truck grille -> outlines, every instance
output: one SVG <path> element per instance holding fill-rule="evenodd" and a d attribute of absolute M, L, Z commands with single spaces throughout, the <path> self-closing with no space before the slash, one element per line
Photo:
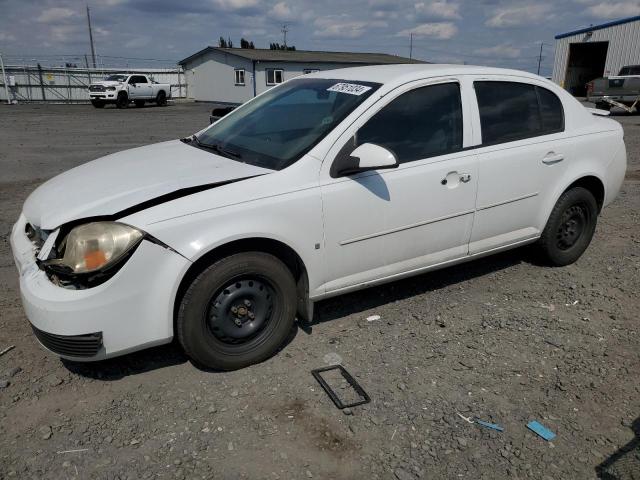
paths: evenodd
<path fill-rule="evenodd" d="M 35 335 L 42 345 L 53 352 L 61 355 L 73 357 L 93 357 L 98 353 L 102 346 L 102 332 L 80 335 L 68 336 L 51 334 L 40 330 L 31 325 Z"/>
<path fill-rule="evenodd" d="M 106 87 L 102 85 L 90 85 L 89 87 L 89 91 L 94 92 L 104 92 L 106 91 Z"/>

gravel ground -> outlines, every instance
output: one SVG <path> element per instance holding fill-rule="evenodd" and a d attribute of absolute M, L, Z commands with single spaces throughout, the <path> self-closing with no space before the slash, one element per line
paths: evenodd
<path fill-rule="evenodd" d="M 625 128 L 629 160 L 627 178 L 618 199 L 601 215 L 594 241 L 580 261 L 566 268 L 544 268 L 532 261 L 527 248 L 319 303 L 313 327 L 295 332 L 287 348 L 265 363 L 231 373 L 210 373 L 194 367 L 174 344 L 95 364 L 69 363 L 45 353 L 35 340 L 21 308 L 16 274 L 7 237 L 26 196 L 42 181 L 73 166 L 114 151 L 187 135 L 207 125 L 209 105 L 184 103 L 161 108 L 95 110 L 89 106 L 37 105 L 0 106 L 0 350 L 12 344 L 16 347 L 0 357 L 0 478 L 103 479 L 172 478 L 326 479 L 495 479 L 500 478 L 581 479 L 596 478 L 598 466 L 619 454 L 620 449 L 638 442 L 631 427 L 640 415 L 640 339 L 638 333 L 640 269 L 640 116 L 616 115 Z M 344 413 L 336 409 L 309 372 L 333 362 L 338 358 L 370 394 L 372 402 Z M 552 442 L 545 442 L 524 427 L 535 418 L 558 434 Z M 467 423 L 459 414 L 502 424 L 502 433 Z"/>

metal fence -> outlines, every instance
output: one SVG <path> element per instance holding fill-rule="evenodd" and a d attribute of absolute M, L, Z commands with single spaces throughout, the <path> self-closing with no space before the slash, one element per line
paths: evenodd
<path fill-rule="evenodd" d="M 187 98 L 187 87 L 184 75 L 181 69 L 103 69 L 52 67 L 43 67 L 39 64 L 18 66 L 14 65 L 5 65 L 5 76 L 8 88 L 9 99 L 18 103 L 27 102 L 84 103 L 89 103 L 88 86 L 93 81 L 100 80 L 112 73 L 134 73 L 145 74 L 158 82 L 171 84 L 171 98 Z M 0 73 L 0 100 L 7 101 L 4 79 Z"/>

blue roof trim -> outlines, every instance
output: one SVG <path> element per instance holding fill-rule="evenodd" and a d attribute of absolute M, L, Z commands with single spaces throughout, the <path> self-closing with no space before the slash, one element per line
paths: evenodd
<path fill-rule="evenodd" d="M 609 27 L 627 23 L 640 20 L 640 15 L 639 15 L 602 24 L 593 26 L 570 32 L 561 34 L 555 36 L 555 39 L 559 39 L 564 38 L 571 36 L 596 30 L 607 28 Z"/>

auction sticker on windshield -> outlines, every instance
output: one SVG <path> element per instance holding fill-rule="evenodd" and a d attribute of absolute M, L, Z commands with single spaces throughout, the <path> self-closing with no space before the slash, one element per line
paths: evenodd
<path fill-rule="evenodd" d="M 359 96 L 371 89 L 371 87 L 363 85 L 348 83 L 338 83 L 326 89 L 329 91 L 334 91 L 336 92 Z"/>

